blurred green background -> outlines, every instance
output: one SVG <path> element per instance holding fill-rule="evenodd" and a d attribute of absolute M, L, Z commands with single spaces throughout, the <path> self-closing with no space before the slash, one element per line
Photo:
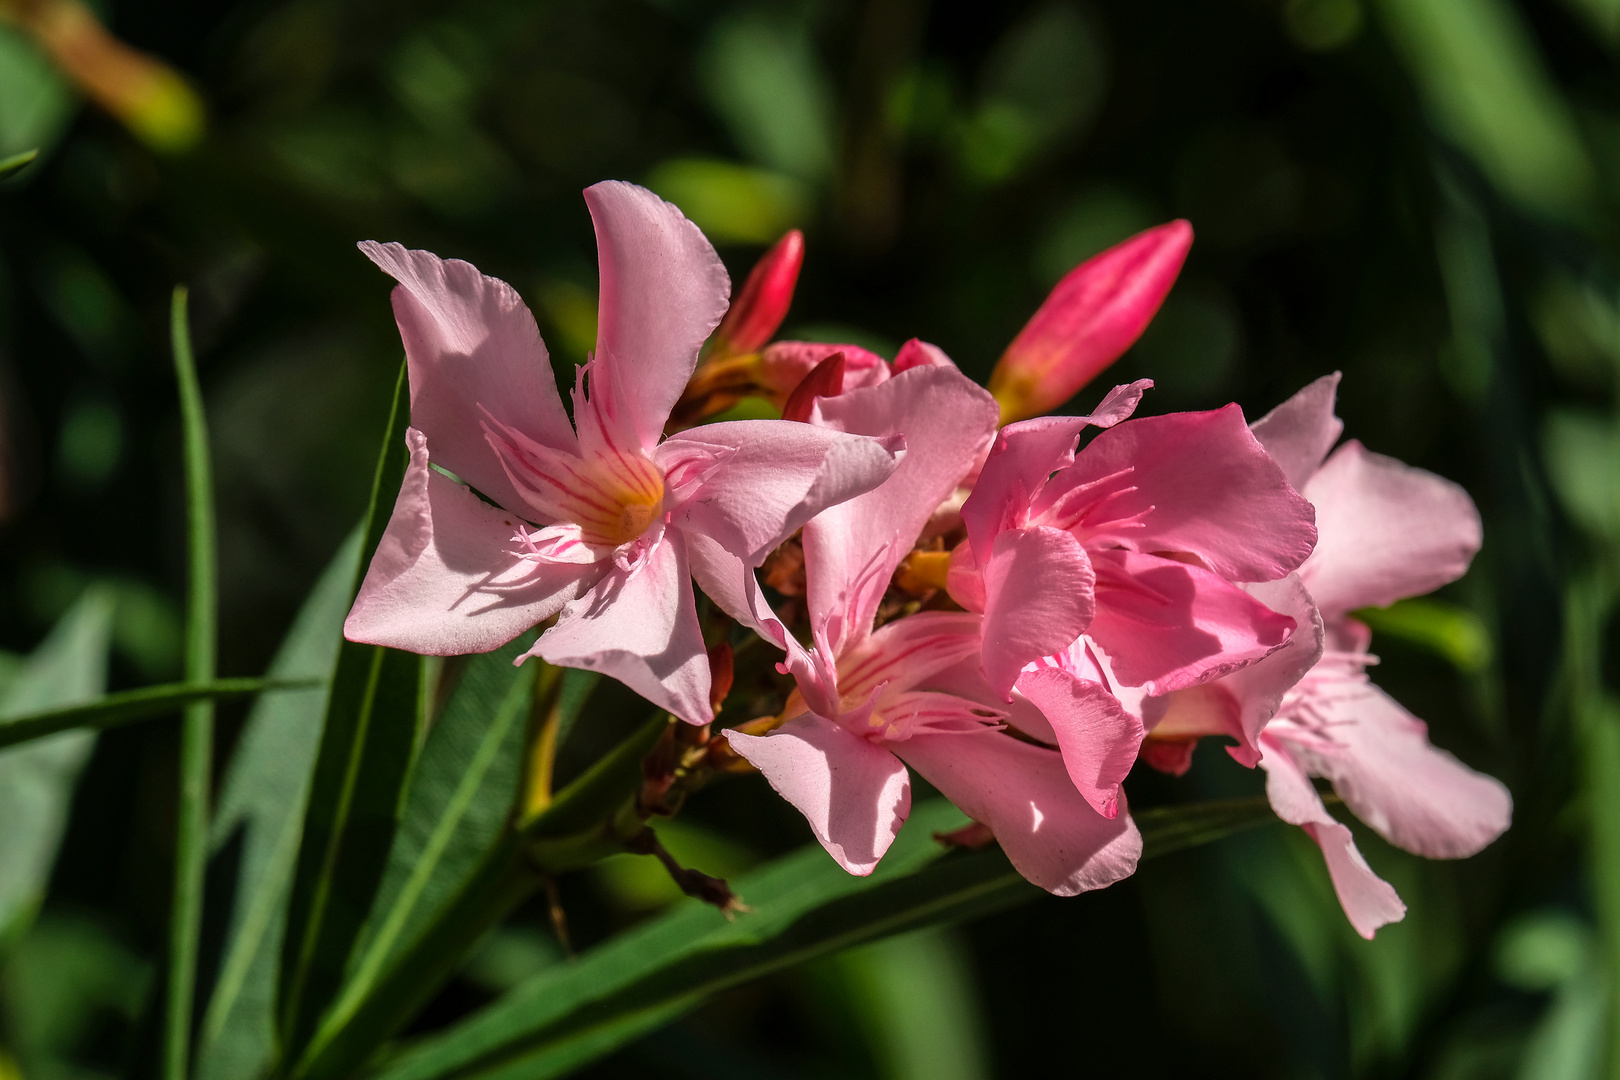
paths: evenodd
<path fill-rule="evenodd" d="M 1105 2 L 548 0 L 113 0 L 96 8 L 116 36 L 181 71 L 209 110 L 201 137 L 129 127 L 89 102 L 25 31 L 0 19 L 0 157 L 38 146 L 42 158 L 0 185 L 0 647 L 26 653 L 87 589 L 108 611 L 115 687 L 177 676 L 184 565 L 178 422 L 165 322 L 170 287 L 188 282 L 215 449 L 221 514 L 222 674 L 258 674 L 309 586 L 361 512 L 400 350 L 382 277 L 352 247 L 358 239 L 396 240 L 467 260 L 515 285 L 533 307 L 562 372 L 594 341 L 595 256 L 580 189 L 604 177 L 647 183 L 703 226 L 739 281 L 765 244 L 797 225 L 809 252 L 785 335 L 893 346 L 913 335 L 937 343 L 980 380 L 1056 279 L 1075 263 L 1146 226 L 1185 215 L 1198 233 L 1186 270 L 1152 329 L 1103 382 L 1154 377 L 1145 412 L 1241 404 L 1253 419 L 1319 374 L 1343 370 L 1340 410 L 1352 437 L 1465 484 L 1484 512 L 1487 545 L 1467 577 L 1435 599 L 1379 615 L 1374 678 L 1430 724 L 1434 741 L 1513 788 L 1517 820 L 1505 838 L 1466 864 L 1424 863 L 1357 831 L 1363 851 L 1410 905 L 1407 919 L 1364 944 L 1342 919 L 1313 845 L 1295 830 L 1270 827 L 1162 861 L 1104 893 L 1045 902 L 975 924 L 887 941 L 736 991 L 592 1068 L 587 1076 L 976 1078 L 1060 1075 L 1574 1080 L 1607 1075 L 1620 962 L 1620 718 L 1614 602 L 1620 562 L 1620 9 L 1617 0 L 1109 0 Z M 151 1074 L 171 857 L 177 727 L 164 721 L 103 734 L 84 766 L 38 921 L 0 941 L 0 1079 Z M 799 818 L 753 776 L 705 790 L 664 834 L 676 854 L 720 875 L 810 840 Z M 526 911 L 490 942 L 417 1027 L 448 1023 L 559 955 L 539 910 Z M 657 872 L 628 856 L 562 884 L 578 943 L 595 940 L 671 899 Z M 1134 774 L 1127 787 L 1137 805 L 1260 791 L 1261 781 L 1206 744 L 1185 780 Z M 592 711 L 640 716 L 628 696 L 602 692 Z"/>

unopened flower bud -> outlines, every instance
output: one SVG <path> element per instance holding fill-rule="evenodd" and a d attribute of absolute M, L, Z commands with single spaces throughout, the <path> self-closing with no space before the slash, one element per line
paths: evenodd
<path fill-rule="evenodd" d="M 1064 403 L 1116 359 L 1137 340 L 1159 308 L 1176 279 L 1192 243 L 1193 231 L 1187 220 L 1176 220 L 1139 234 L 1082 263 L 1062 279 L 1004 353 L 990 379 L 989 388 L 999 403 L 1003 425 L 1042 414 Z"/>
<path fill-rule="evenodd" d="M 804 236 L 799 230 L 791 230 L 769 249 L 754 267 L 711 340 L 710 357 L 715 358 L 756 352 L 770 340 L 785 317 L 790 306 L 804 256 Z"/>

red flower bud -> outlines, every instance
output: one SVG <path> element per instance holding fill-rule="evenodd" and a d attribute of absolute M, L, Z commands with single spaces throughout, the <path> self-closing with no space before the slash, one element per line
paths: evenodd
<path fill-rule="evenodd" d="M 844 379 L 845 357 L 844 352 L 836 352 L 822 361 L 810 371 L 788 397 L 783 407 L 783 419 L 800 422 L 808 422 L 816 398 L 836 396 L 842 392 Z"/>
<path fill-rule="evenodd" d="M 790 306 L 804 256 L 804 236 L 799 230 L 791 230 L 769 249 L 754 267 L 714 335 L 710 355 L 716 357 L 755 352 L 767 343 L 780 325 Z"/>
<path fill-rule="evenodd" d="M 1063 278 L 1004 353 L 990 379 L 989 388 L 1000 404 L 1002 424 L 1039 415 L 1061 405 L 1114 361 L 1137 340 L 1159 308 L 1178 275 L 1193 240 L 1193 231 L 1187 220 L 1176 220 L 1139 234 L 1082 263 Z"/>

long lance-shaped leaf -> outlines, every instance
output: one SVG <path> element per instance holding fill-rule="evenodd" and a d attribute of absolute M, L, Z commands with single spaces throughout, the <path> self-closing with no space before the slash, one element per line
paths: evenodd
<path fill-rule="evenodd" d="M 614 826 L 641 783 L 641 762 L 671 720 L 662 715 L 637 730 L 556 795 L 552 803 L 519 831 L 505 828 L 477 864 L 459 876 L 457 891 L 440 903 L 432 919 L 416 918 L 417 931 L 406 946 L 395 950 L 383 971 L 352 996 L 346 992 L 293 1074 L 300 1080 L 331 1080 L 352 1075 L 382 1043 L 404 1025 L 463 962 L 469 949 L 539 885 L 541 872 L 574 868 L 624 849 Z"/>
<path fill-rule="evenodd" d="M 0 179 L 4 179 L 16 173 L 37 159 L 39 155 L 39 149 L 31 149 L 0 159 Z"/>
<path fill-rule="evenodd" d="M 946 855 L 930 834 L 964 824 L 966 819 L 946 802 L 919 804 L 877 871 L 867 879 L 848 876 L 817 847 L 779 859 L 734 884 L 750 911 L 728 922 L 718 911 L 692 901 L 682 903 L 663 916 L 612 940 L 576 962 L 545 971 L 446 1033 L 425 1039 L 380 1069 L 380 1080 L 442 1080 L 468 1077 L 535 1080 L 560 1076 L 679 1016 L 724 989 L 824 954 L 904 931 L 989 914 L 1046 894 L 1021 878 L 998 849 Z M 1151 810 L 1136 815 L 1149 858 L 1190 847 L 1275 818 L 1262 799 Z"/>
<path fill-rule="evenodd" d="M 342 624 L 349 607 L 362 537 L 357 529 L 340 549 L 310 593 L 271 664 L 269 674 L 274 678 L 319 680 L 313 688 L 261 698 L 250 713 L 225 777 L 211 832 L 214 851 L 230 850 L 236 861 L 236 890 L 224 955 L 199 1033 L 195 1072 L 200 1080 L 227 1080 L 263 1076 L 274 1054 L 277 965 L 281 954 L 288 899 L 311 775 L 327 704 L 330 679 L 342 641 Z"/>
<path fill-rule="evenodd" d="M 212 700 L 205 697 L 185 706 L 181 739 L 180 782 L 164 1037 L 163 1073 L 167 1080 L 185 1080 L 188 1070 L 206 862 L 209 790 L 212 766 L 214 710 Z M 187 514 L 188 581 L 185 662 L 186 682 L 201 685 L 214 681 L 217 638 L 217 552 L 208 435 L 189 333 L 186 288 L 176 287 L 171 303 L 171 328 L 174 360 L 180 393 Z"/>
<path fill-rule="evenodd" d="M 227 678 L 198 683 L 165 684 L 109 694 L 84 704 L 50 710 L 29 712 L 7 719 L 0 719 L 0 748 L 10 747 L 65 731 L 80 729 L 100 730 L 154 717 L 170 714 L 192 704 L 246 697 L 269 692 L 302 690 L 314 685 L 310 681 L 260 678 Z"/>
<path fill-rule="evenodd" d="M 75 783 L 95 744 L 93 732 L 61 730 L 55 737 L 0 751 L 0 908 L 0 948 L 24 931 L 43 897 L 67 821 Z M 61 618 L 50 634 L 0 691 L 0 718 L 11 714 L 42 715 L 40 709 L 96 697 L 104 686 L 114 607 L 113 599 L 105 590 L 92 588 Z"/>
<path fill-rule="evenodd" d="M 419 656 L 375 646 L 345 643 L 339 653 L 308 799 L 287 918 L 278 989 L 278 1034 L 283 1067 L 293 1063 L 337 990 L 383 874 L 401 810 L 402 795 L 423 720 L 424 665 Z M 354 593 L 385 528 L 408 461 L 404 439 L 409 410 L 406 376 L 402 366 L 389 423 L 375 475 Z"/>

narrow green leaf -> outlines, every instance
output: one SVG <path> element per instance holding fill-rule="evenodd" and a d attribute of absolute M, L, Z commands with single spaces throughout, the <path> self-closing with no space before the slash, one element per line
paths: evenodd
<path fill-rule="evenodd" d="M 575 963 L 548 969 L 446 1033 L 423 1040 L 381 1070 L 382 1080 L 439 1080 L 450 1077 L 494 1077 L 533 1080 L 561 1075 L 677 1017 L 719 991 L 809 959 L 900 932 L 992 913 L 1045 894 L 1019 876 L 999 849 L 946 855 L 931 834 L 966 823 L 962 814 L 943 800 L 919 804 L 877 871 L 867 879 L 848 876 L 816 846 L 779 859 L 734 884 L 750 911 L 729 921 L 714 909 L 692 901 L 613 939 Z M 1274 819 L 1263 799 L 1149 810 L 1136 815 L 1150 859 Z"/>
<path fill-rule="evenodd" d="M 307 803 L 289 906 L 278 988 L 278 1041 L 284 1067 L 295 1062 L 340 985 L 358 935 L 381 882 L 401 812 L 402 794 L 416 748 L 423 704 L 424 664 L 420 656 L 384 648 L 345 642 L 340 648 Z M 409 408 L 404 367 L 396 384 L 393 409 L 376 470 L 353 593 L 383 533 L 408 462 L 404 440 Z"/>
<path fill-rule="evenodd" d="M 206 698 L 185 706 L 181 741 L 180 786 L 176 828 L 176 860 L 171 920 L 163 1072 L 167 1080 L 185 1080 L 188 1070 L 207 851 L 207 821 L 213 747 L 213 702 Z M 188 569 L 185 673 L 188 684 L 208 684 L 214 680 L 217 639 L 217 560 L 208 433 L 187 322 L 187 289 L 175 288 L 171 308 L 171 334 L 181 407 L 187 504 Z"/>
<path fill-rule="evenodd" d="M 66 823 L 75 782 L 94 745 L 94 732 L 62 729 L 48 739 L 0 752 L 0 884 L 0 944 L 12 940 L 23 930 L 42 897 Z M 28 659 L 0 697 L 0 716 L 39 715 L 43 708 L 94 698 L 104 686 L 114 604 L 109 594 L 93 589 L 62 617 L 49 636 Z"/>
<path fill-rule="evenodd" d="M 660 713 L 561 791 L 549 806 L 521 831 L 481 826 L 496 842 L 475 847 L 481 858 L 475 865 L 456 855 L 455 861 L 466 868 L 444 873 L 431 888 L 444 898 L 430 915 L 418 901 L 414 935 L 395 934 L 393 955 L 364 984 L 347 991 L 294 1073 L 301 1080 L 331 1080 L 349 1075 L 410 1018 L 462 963 L 471 947 L 539 886 L 538 868 L 558 869 L 584 864 L 623 848 L 608 826 L 630 800 L 641 779 L 641 760 L 672 720 Z M 517 755 L 522 743 L 507 733 L 490 765 L 500 764 L 498 777 L 508 810 L 513 806 L 521 777 Z M 518 701 L 507 695 L 493 711 L 496 719 Z M 480 737 L 477 748 L 488 752 L 489 740 Z M 513 751 L 512 760 L 502 761 L 498 754 Z"/>
<path fill-rule="evenodd" d="M 16 173 L 37 159 L 39 155 L 39 149 L 31 149 L 0 159 L 0 179 L 4 179 Z"/>
<path fill-rule="evenodd" d="M 200 1030 L 196 1072 L 200 1080 L 228 1080 L 262 1075 L 274 1052 L 276 970 L 282 947 L 288 897 L 314 759 L 328 700 L 328 681 L 336 662 L 358 563 L 360 535 L 357 529 L 343 545 L 309 595 L 268 670 L 271 678 L 319 680 L 312 688 L 261 698 L 249 715 L 224 781 L 212 831 L 212 847 L 216 853 L 232 842 L 240 844 L 235 897 L 224 957 Z"/>
<path fill-rule="evenodd" d="M 199 683 L 167 684 L 114 693 L 84 704 L 27 713 L 10 718 L 0 718 L 0 749 L 76 729 L 100 730 L 171 713 L 194 703 L 230 699 L 275 692 L 303 692 L 309 685 L 309 681 L 249 678 L 228 678 Z"/>
<path fill-rule="evenodd" d="M 367 996 L 414 997 L 417 988 L 378 982 L 387 967 L 457 895 L 501 841 L 518 794 L 522 774 L 524 738 L 540 664 L 537 660 L 517 668 L 513 663 L 533 642 L 530 634 L 495 652 L 471 658 L 429 736 L 412 778 L 404 815 L 374 907 L 342 992 L 310 1046 L 308 1054 L 316 1057 L 352 1020 Z"/>

